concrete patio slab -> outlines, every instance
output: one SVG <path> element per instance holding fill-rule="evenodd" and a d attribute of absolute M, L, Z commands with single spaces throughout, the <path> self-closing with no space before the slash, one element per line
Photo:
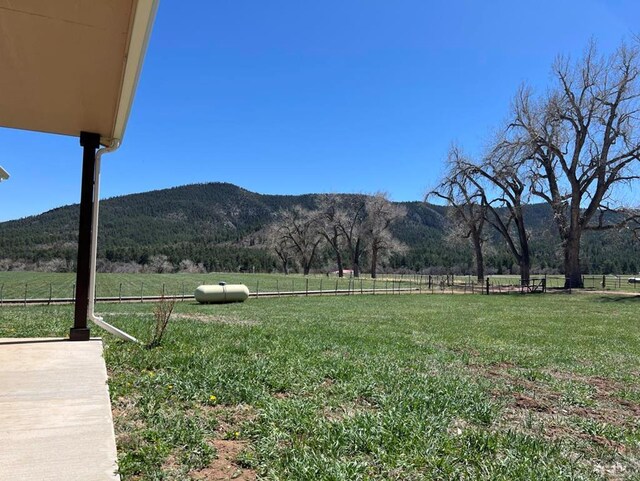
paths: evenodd
<path fill-rule="evenodd" d="M 18 480 L 61 481 L 107 481 L 118 480 L 116 447 L 101 339 L 79 342 L 57 339 L 0 339 L 0 481 Z"/>

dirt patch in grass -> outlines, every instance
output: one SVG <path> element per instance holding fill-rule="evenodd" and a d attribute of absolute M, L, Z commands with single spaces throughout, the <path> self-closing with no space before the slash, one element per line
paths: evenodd
<path fill-rule="evenodd" d="M 628 479 L 628 475 L 640 469 L 640 451 L 635 445 L 621 441 L 620 433 L 637 429 L 640 415 L 640 405 L 620 397 L 616 394 L 624 390 L 624 385 L 615 380 L 599 376 L 589 376 L 558 370 L 546 370 L 541 373 L 540 379 L 530 380 L 529 371 L 508 363 L 500 363 L 487 366 L 477 365 L 469 366 L 475 376 L 490 380 L 492 384 L 491 392 L 494 398 L 505 403 L 502 415 L 492 429 L 514 430 L 533 436 L 560 443 L 592 471 L 609 480 Z M 567 403 L 561 388 L 573 385 L 584 388 L 588 395 L 588 402 L 594 405 L 575 405 Z"/>
<path fill-rule="evenodd" d="M 205 413 L 215 417 L 217 423 L 215 438 L 208 441 L 216 450 L 216 457 L 208 467 L 190 472 L 191 478 L 199 480 L 227 480 L 252 481 L 256 479 L 256 472 L 242 465 L 239 459 L 241 453 L 246 450 L 248 446 L 247 441 L 240 440 L 242 425 L 254 419 L 256 415 L 255 409 L 251 405 L 242 404 L 234 406 L 218 405 L 204 407 Z"/>
<path fill-rule="evenodd" d="M 120 397 L 112 402 L 112 415 L 114 426 L 117 447 L 129 447 L 137 445 L 140 441 L 138 431 L 144 428 L 144 423 L 138 417 L 137 399 L 133 397 Z"/>
<path fill-rule="evenodd" d="M 513 396 L 514 399 L 512 404 L 515 408 L 528 410 L 529 411 L 535 411 L 539 412 L 552 413 L 554 412 L 554 408 L 544 397 L 536 399 L 527 395 L 522 393 L 516 392 Z"/>
<path fill-rule="evenodd" d="M 640 415 L 640 405 L 632 401 L 620 398 L 617 394 L 625 389 L 620 382 L 600 376 L 586 376 L 569 372 L 554 370 L 544 371 L 551 377 L 560 381 L 572 382 L 588 386 L 594 393 L 592 397 L 593 406 L 574 406 L 562 404 L 563 394 L 550 386 L 548 382 L 540 381 L 532 381 L 521 376 L 517 367 L 510 363 L 500 363 L 487 366 L 472 365 L 471 370 L 477 375 L 497 382 L 493 392 L 494 397 L 501 399 L 507 399 L 507 407 L 562 416 L 575 416 L 620 427 L 630 426 Z"/>
<path fill-rule="evenodd" d="M 239 454 L 246 449 L 246 443 L 242 441 L 232 440 L 217 439 L 212 441 L 212 444 L 216 450 L 216 457 L 209 466 L 203 469 L 193 471 L 189 474 L 193 479 L 202 480 L 223 480 L 252 481 L 256 479 L 256 472 L 250 469 L 241 467 L 238 461 Z"/>
<path fill-rule="evenodd" d="M 614 393 L 621 390 L 624 387 L 617 381 L 599 376 L 586 376 L 575 373 L 555 370 L 546 370 L 548 374 L 556 379 L 564 381 L 573 381 L 585 383 L 593 387 L 600 396 L 610 396 Z"/>
<path fill-rule="evenodd" d="M 216 438 L 222 439 L 232 437 L 234 438 L 240 435 L 243 424 L 252 421 L 257 415 L 255 410 L 252 406 L 245 404 L 240 404 L 234 406 L 220 405 L 206 406 L 204 409 L 206 414 L 214 417 L 217 421 L 216 434 Z"/>
<path fill-rule="evenodd" d="M 258 320 L 243 319 L 236 316 L 214 314 L 194 313 L 174 313 L 171 316 L 171 320 L 188 320 L 206 323 L 216 323 L 232 325 L 237 325 L 250 326 L 259 324 Z M 154 315 L 151 313 L 128 313 L 127 317 L 147 318 L 151 319 Z M 114 316 L 123 316 L 123 313 L 119 312 L 104 312 L 100 314 L 105 317 Z"/>
<path fill-rule="evenodd" d="M 250 326 L 259 324 L 259 322 L 255 320 L 242 319 L 234 316 L 226 316 L 211 314 L 183 314 L 181 313 L 172 315 L 172 319 L 179 320 L 191 320 L 206 323 L 216 323 L 232 325 L 237 325 Z"/>

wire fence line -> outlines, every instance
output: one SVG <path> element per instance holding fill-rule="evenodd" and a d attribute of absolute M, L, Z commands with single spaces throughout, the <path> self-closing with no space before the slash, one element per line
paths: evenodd
<path fill-rule="evenodd" d="M 522 285 L 518 276 L 488 276 L 483 282 L 471 275 L 385 275 L 375 279 L 367 277 L 333 277 L 321 275 L 309 276 L 290 276 L 218 273 L 198 276 L 152 275 L 141 279 L 141 275 L 99 276 L 96 285 L 96 301 L 101 302 L 145 302 L 167 297 L 185 300 L 193 299 L 194 289 L 202 284 L 214 284 L 223 279 L 228 283 L 243 283 L 249 288 L 251 297 L 298 296 L 421 293 L 474 294 L 531 293 L 564 288 L 565 276 L 533 276 L 529 285 Z M 72 276 L 46 278 L 33 277 L 22 282 L 5 275 L 0 277 L 0 304 L 58 303 L 75 302 L 75 284 Z M 622 291 L 631 293 L 640 291 L 640 278 L 618 275 L 583 276 L 584 290 Z"/>

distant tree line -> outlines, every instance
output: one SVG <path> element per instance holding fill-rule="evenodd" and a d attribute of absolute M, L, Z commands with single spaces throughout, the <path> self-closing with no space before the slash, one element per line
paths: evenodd
<path fill-rule="evenodd" d="M 391 228 L 400 219 L 406 215 L 406 210 L 403 206 L 390 202 L 385 194 L 379 193 L 374 195 L 355 194 L 351 195 L 334 195 L 328 194 L 320 196 L 315 209 L 308 209 L 298 206 L 280 212 L 277 218 L 265 231 L 266 242 L 277 256 L 285 275 L 293 268 L 299 268 L 302 273 L 308 275 L 319 257 L 328 261 L 339 277 L 343 277 L 347 266 L 354 277 L 359 277 L 366 264 L 372 278 L 376 278 L 379 265 L 388 260 L 389 256 L 406 248 L 394 237 Z"/>

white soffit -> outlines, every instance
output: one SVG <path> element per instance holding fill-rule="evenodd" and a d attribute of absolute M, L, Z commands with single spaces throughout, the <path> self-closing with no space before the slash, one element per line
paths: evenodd
<path fill-rule="evenodd" d="M 100 133 L 103 143 L 107 144 L 114 138 L 122 140 L 159 0 L 0 0 L 0 126 L 76 136 L 82 131 Z"/>

